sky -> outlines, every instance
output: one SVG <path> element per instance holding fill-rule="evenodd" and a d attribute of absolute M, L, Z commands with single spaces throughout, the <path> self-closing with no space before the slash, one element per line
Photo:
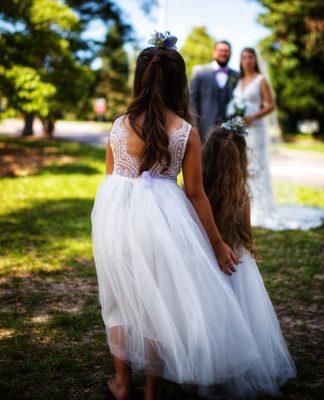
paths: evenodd
<path fill-rule="evenodd" d="M 117 0 L 116 2 L 122 11 L 126 22 L 128 22 L 132 25 L 139 40 L 139 44 L 144 48 L 154 30 L 168 30 L 178 37 L 178 48 L 180 48 L 193 27 L 198 26 L 205 26 L 210 34 L 217 40 L 225 39 L 231 42 L 233 50 L 233 54 L 230 64 L 233 68 L 238 69 L 240 52 L 243 47 L 256 45 L 260 39 L 268 35 L 268 31 L 264 27 L 257 22 L 258 15 L 262 12 L 262 8 L 256 0 L 160 0 L 164 7 L 154 9 L 151 16 L 147 16 L 141 9 L 139 0 Z M 105 27 L 98 22 L 94 22 L 89 28 L 86 37 L 101 38 L 105 35 Z M 96 61 L 94 67 L 99 67 L 99 61 Z"/>

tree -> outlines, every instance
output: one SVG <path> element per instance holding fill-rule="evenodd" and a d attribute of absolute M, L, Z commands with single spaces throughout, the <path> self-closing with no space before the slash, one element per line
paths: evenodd
<path fill-rule="evenodd" d="M 0 5 L 0 18 L 6 20 L 6 24 L 0 26 L 0 64 L 2 68 L 0 83 L 8 101 L 8 105 L 23 113 L 25 120 L 23 134 L 28 135 L 32 134 L 32 121 L 36 114 L 44 118 L 51 112 L 50 107 L 51 98 L 60 91 L 49 78 L 55 61 L 71 55 L 70 38 L 76 37 L 80 32 L 79 18 L 70 8 L 60 1 L 56 0 L 16 0 L 15 2 L 3 0 Z M 9 71 L 13 71 L 18 74 L 15 76 Z"/>
<path fill-rule="evenodd" d="M 134 40 L 134 33 L 131 25 L 130 25 L 124 21 L 123 14 L 119 7 L 116 5 L 116 1 L 112 0 L 66 0 L 66 3 L 78 14 L 82 32 L 93 22 L 99 20 L 103 22 L 105 26 L 109 27 L 116 24 L 125 41 L 132 43 Z M 105 42 L 105 40 L 82 40 L 79 36 L 78 39 L 75 43 L 76 50 L 82 50 L 81 56 L 83 60 L 87 60 L 88 65 L 92 62 L 95 57 L 100 53 Z M 150 8 L 146 11 L 150 13 Z"/>
<path fill-rule="evenodd" d="M 206 28 L 202 26 L 198 27 L 194 27 L 187 37 L 185 42 L 183 46 L 180 51 L 186 63 L 187 75 L 190 79 L 192 68 L 196 65 L 204 64 L 210 62 L 212 58 L 212 52 L 215 42 L 214 38 L 208 33 Z"/>
<path fill-rule="evenodd" d="M 129 100 L 130 95 L 129 78 L 129 68 L 128 55 L 124 48 L 124 38 L 123 31 L 118 24 L 114 24 L 109 29 L 102 50 L 99 54 L 102 58 L 103 64 L 102 68 L 98 72 L 98 83 L 95 90 L 95 96 L 107 99 L 106 100 L 107 110 L 105 117 L 110 120 L 115 116 L 123 112 Z"/>
<path fill-rule="evenodd" d="M 45 130 L 49 135 L 53 132 L 55 120 L 71 110 L 78 112 L 88 106 L 94 84 L 94 73 L 90 68 L 91 63 L 101 49 L 103 44 L 99 41 L 83 40 L 82 34 L 90 23 L 96 19 L 101 19 L 108 27 L 113 22 L 117 23 L 124 37 L 130 39 L 132 30 L 129 25 L 123 23 L 120 12 L 114 1 L 106 0 L 67 0 L 63 2 L 59 0 L 2 0 L 0 4 L 0 18 L 7 22 L 0 25 L 0 90 L 5 94 L 8 106 L 14 108 L 23 113 L 25 120 L 24 134 L 32 134 L 32 122 L 35 115 L 41 116 Z M 1 72 L 14 70 L 19 73 L 25 74 L 23 68 L 27 68 L 29 78 L 36 77 L 34 88 L 27 84 L 27 79 L 17 78 L 20 84 L 15 83 L 12 75 Z M 31 91 L 26 98 L 26 90 L 27 85 Z M 25 94 L 21 96 L 17 91 L 23 90 Z M 56 89 L 49 91 L 50 86 Z M 22 80 L 25 85 L 22 89 Z"/>
<path fill-rule="evenodd" d="M 83 65 L 76 61 L 72 54 L 69 52 L 58 58 L 54 58 L 47 69 L 44 79 L 55 87 L 56 91 L 48 100 L 48 113 L 44 116 L 40 115 L 44 128 L 44 132 L 47 136 L 51 137 L 53 133 L 56 120 L 63 117 L 68 113 L 82 113 L 82 110 L 89 108 L 93 84 L 95 77 L 94 73 L 88 66 Z"/>
<path fill-rule="evenodd" d="M 319 121 L 321 132 L 324 132 L 324 86 L 322 82 L 322 76 L 324 68 L 324 3 L 320 0 L 296 0 L 292 1 L 284 0 L 258 0 L 267 9 L 259 18 L 260 22 L 271 30 L 271 34 L 260 43 L 263 56 L 268 62 L 270 75 L 277 99 L 280 123 L 286 131 L 296 131 L 298 119 L 314 119 Z"/>
<path fill-rule="evenodd" d="M 37 71 L 31 68 L 16 65 L 9 69 L 0 68 L 0 82 L 4 80 L 3 88 L 3 92 L 7 99 L 9 99 L 9 106 L 19 111 L 25 115 L 25 126 L 23 130 L 23 136 L 28 136 L 32 130 L 32 126 L 33 118 L 36 113 L 41 116 L 45 117 L 49 111 L 48 103 L 53 95 L 55 95 L 56 91 L 55 87 L 48 83 L 44 83 Z"/>

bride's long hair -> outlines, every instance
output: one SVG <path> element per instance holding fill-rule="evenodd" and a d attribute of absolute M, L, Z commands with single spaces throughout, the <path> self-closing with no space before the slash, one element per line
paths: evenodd
<path fill-rule="evenodd" d="M 244 70 L 242 64 L 242 57 L 244 52 L 246 52 L 254 56 L 255 62 L 255 72 L 260 73 L 260 68 L 259 66 L 257 54 L 254 48 L 250 47 L 246 47 L 241 51 L 240 62 L 240 76 L 243 77 L 244 77 Z"/>
<path fill-rule="evenodd" d="M 228 130 L 221 128 L 214 128 L 209 134 L 202 151 L 203 179 L 205 191 L 211 205 L 214 218 L 221 235 L 225 242 L 239 253 L 242 247 L 247 248 L 254 257 L 257 253 L 250 236 L 246 233 L 244 224 L 245 210 L 246 203 L 249 198 L 249 190 L 247 182 L 249 175 L 248 170 L 247 147 L 246 142 L 244 137 Z"/>
<path fill-rule="evenodd" d="M 166 129 L 166 110 L 169 109 L 185 120 L 191 123 L 192 119 L 189 109 L 189 93 L 184 60 L 178 51 L 166 48 L 152 47 L 148 47 L 139 54 L 136 65 L 133 92 L 134 99 L 127 109 L 126 114 L 128 116 L 131 127 L 141 139 L 145 142 L 142 159 L 139 171 L 140 173 L 151 168 L 156 162 L 160 163 L 165 171 L 169 166 L 171 161 L 171 155 L 168 149 L 169 139 Z M 143 115 L 145 117 L 139 126 L 139 117 Z"/>

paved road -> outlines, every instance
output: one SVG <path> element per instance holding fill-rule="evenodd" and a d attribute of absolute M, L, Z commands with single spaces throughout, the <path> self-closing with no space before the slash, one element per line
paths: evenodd
<path fill-rule="evenodd" d="M 296 151 L 280 149 L 271 149 L 270 159 L 271 173 L 273 178 L 287 182 L 291 182 L 305 186 L 324 188 L 324 158 L 323 154 L 303 151 Z M 72 140 L 93 145 L 104 146 L 107 140 L 108 124 L 92 122 L 80 122 L 58 121 L 56 125 L 56 129 L 54 137 L 58 139 Z M 19 136 L 22 128 L 22 121 L 15 119 L 8 119 L 0 122 L 0 133 L 13 135 L 14 136 Z M 35 127 L 35 131 L 36 135 L 41 135 L 42 128 L 40 123 L 36 120 Z"/>
<path fill-rule="evenodd" d="M 323 154 L 313 152 L 301 151 L 295 151 L 283 149 L 277 150 L 278 149 L 270 151 L 270 166 L 271 174 L 275 179 L 287 181 L 305 186 L 324 188 L 324 158 Z"/>
<path fill-rule="evenodd" d="M 60 121 L 58 121 L 55 126 L 54 138 L 58 139 L 71 140 L 94 145 L 104 145 L 106 142 L 110 124 L 106 123 L 90 122 Z M 4 134 L 14 136 L 20 136 L 23 125 L 22 121 L 18 119 L 7 119 L 0 122 L 0 134 Z M 35 136 L 42 136 L 42 126 L 39 120 L 36 120 L 34 124 L 34 132 Z"/>

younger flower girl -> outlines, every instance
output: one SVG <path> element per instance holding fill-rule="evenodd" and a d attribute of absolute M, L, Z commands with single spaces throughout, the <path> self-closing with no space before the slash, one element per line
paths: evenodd
<path fill-rule="evenodd" d="M 249 327 L 257 344 L 262 359 L 257 368 L 250 368 L 246 373 L 244 379 L 248 378 L 249 383 L 259 392 L 264 392 L 276 394 L 283 383 L 296 375 L 295 367 L 288 352 L 276 315 L 255 261 L 256 250 L 253 244 L 250 216 L 250 203 L 247 183 L 248 173 L 247 148 L 245 138 L 248 133 L 244 124 L 239 118 L 234 118 L 209 132 L 202 154 L 204 187 L 212 208 L 213 214 L 221 235 L 226 242 L 236 251 L 240 258 L 240 262 L 236 273 L 227 278 L 234 292 Z M 240 391 L 244 391 L 246 384 L 239 378 L 235 378 L 235 385 L 226 389 L 229 393 L 235 387 L 239 387 Z"/>

